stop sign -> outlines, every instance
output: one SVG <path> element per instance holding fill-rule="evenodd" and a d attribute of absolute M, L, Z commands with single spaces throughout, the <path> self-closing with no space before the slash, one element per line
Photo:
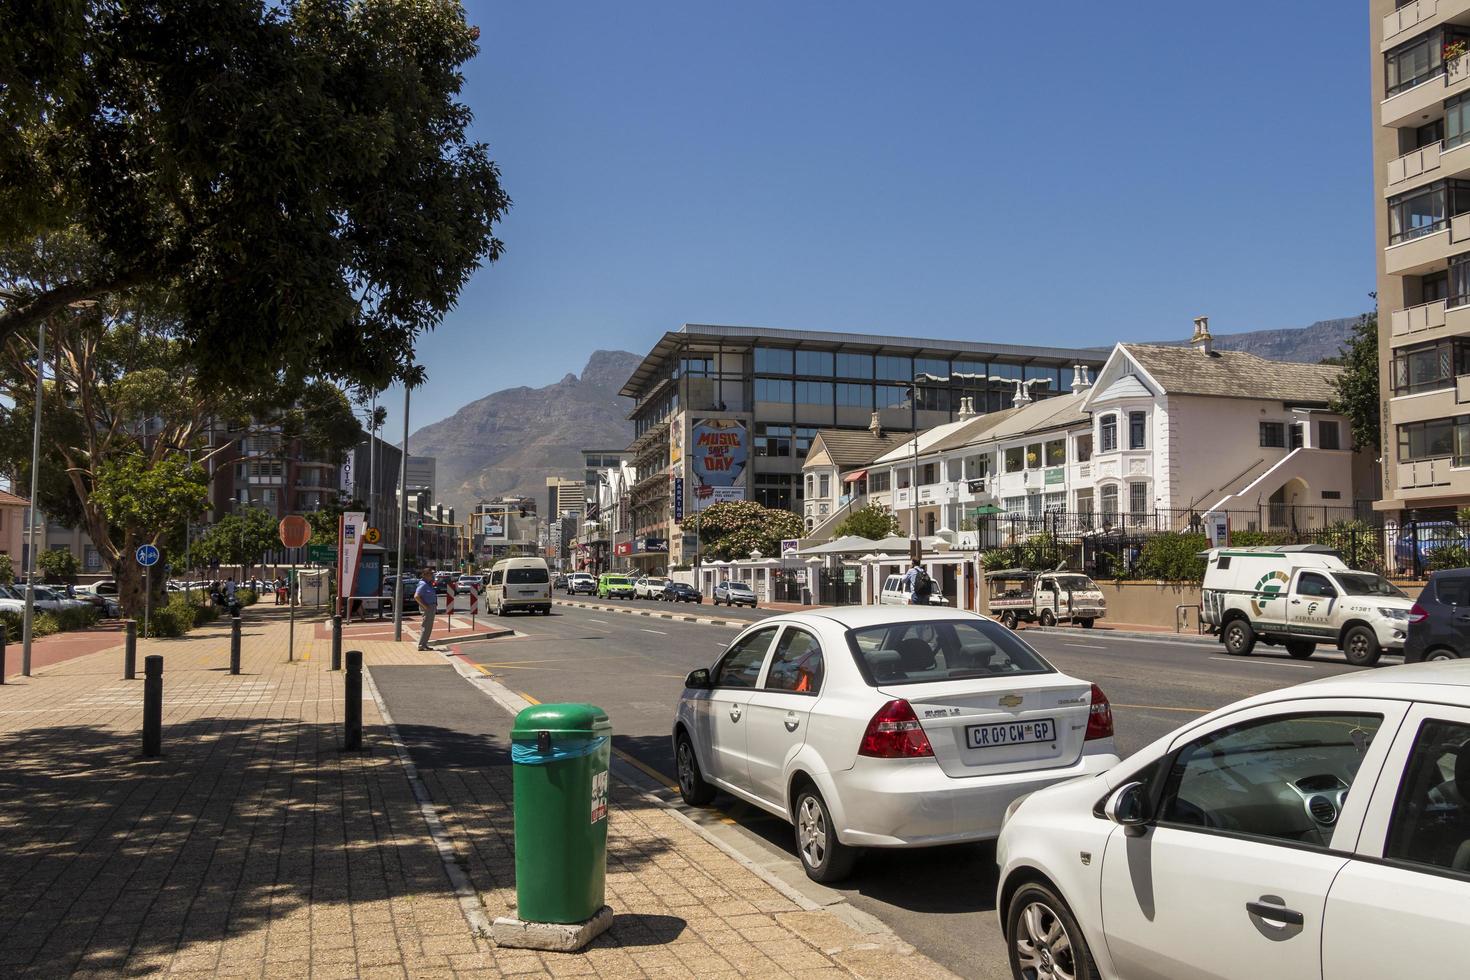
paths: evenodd
<path fill-rule="evenodd" d="M 283 545 L 288 548 L 297 548 L 304 547 L 310 539 L 311 529 L 309 524 L 305 518 L 299 515 L 291 515 L 282 519 L 279 524 L 279 537 Z"/>

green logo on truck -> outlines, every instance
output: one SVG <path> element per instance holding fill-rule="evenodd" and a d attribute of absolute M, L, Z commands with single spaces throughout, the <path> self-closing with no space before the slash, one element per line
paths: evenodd
<path fill-rule="evenodd" d="M 1277 596 L 1281 595 L 1289 581 L 1289 576 L 1286 572 L 1278 570 L 1266 574 L 1254 585 L 1257 596 L 1251 600 L 1252 611 L 1258 616 L 1264 614 L 1266 603 Z"/>

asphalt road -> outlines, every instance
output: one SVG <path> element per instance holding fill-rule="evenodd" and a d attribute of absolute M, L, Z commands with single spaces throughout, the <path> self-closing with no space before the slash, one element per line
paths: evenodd
<path fill-rule="evenodd" d="M 614 746 L 672 781 L 674 770 L 669 736 L 675 708 L 688 670 L 711 665 L 740 629 L 557 605 L 552 616 L 516 617 L 507 622 L 521 634 L 513 638 L 462 645 L 460 651 L 489 670 L 504 685 L 540 701 L 585 701 L 603 706 L 615 724 Z M 1303 662 L 1269 652 L 1247 658 L 1230 658 L 1214 643 L 1110 637 L 1103 631 L 1023 632 L 1026 639 L 1064 672 L 1098 683 L 1113 703 L 1118 747 L 1125 756 L 1205 712 L 1256 693 L 1352 670 L 1335 652 Z M 879 918 L 902 938 L 964 977 L 1005 977 L 1009 974 L 993 908 L 996 875 L 993 844 L 868 853 L 841 890 L 852 905 Z M 714 804 L 728 822 L 733 822 L 752 849 L 785 857 L 800 875 L 787 823 L 722 795 Z M 766 610 L 739 610 L 736 616 L 704 606 L 637 602 L 631 606 L 681 615 L 752 620 L 772 614 Z"/>

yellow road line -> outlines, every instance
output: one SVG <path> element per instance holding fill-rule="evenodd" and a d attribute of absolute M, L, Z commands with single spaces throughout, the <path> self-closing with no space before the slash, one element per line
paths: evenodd
<path fill-rule="evenodd" d="M 677 784 L 669 779 L 661 773 L 620 749 L 613 748 L 612 752 L 620 759 L 629 764 L 668 788 L 675 790 L 679 788 Z"/>
<path fill-rule="evenodd" d="M 525 692 L 518 692 L 522 697 L 533 705 L 538 705 L 542 703 L 539 700 Z"/>

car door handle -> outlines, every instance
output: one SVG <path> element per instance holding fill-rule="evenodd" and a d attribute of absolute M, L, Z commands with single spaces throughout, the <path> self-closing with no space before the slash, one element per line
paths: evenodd
<path fill-rule="evenodd" d="M 734 722 L 738 722 L 742 714 L 740 706 L 738 705 L 732 705 L 730 711 L 730 717 Z"/>
<path fill-rule="evenodd" d="M 1300 604 L 1301 600 L 1299 599 L 1292 599 L 1290 604 Z"/>
<path fill-rule="evenodd" d="M 1284 907 L 1280 905 L 1264 901 L 1246 902 L 1246 910 L 1251 914 L 1272 922 L 1278 922 L 1288 926 L 1304 926 L 1304 917 L 1302 913 Z"/>
<path fill-rule="evenodd" d="M 785 729 L 789 732 L 794 732 L 799 726 L 800 720 L 794 711 L 789 712 L 784 720 Z"/>

